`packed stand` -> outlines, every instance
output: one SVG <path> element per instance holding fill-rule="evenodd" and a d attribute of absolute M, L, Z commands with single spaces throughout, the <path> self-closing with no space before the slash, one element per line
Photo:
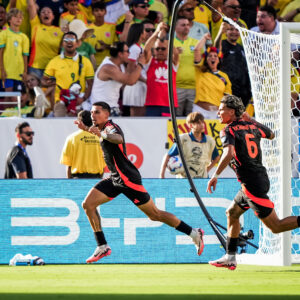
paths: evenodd
<path fill-rule="evenodd" d="M 106 101 L 112 108 L 112 116 L 170 116 L 167 85 L 168 75 L 167 65 L 169 24 L 174 0 L 2 0 L 0 4 L 0 92 L 21 92 L 21 116 L 26 117 L 75 117 L 81 109 L 90 110 L 92 104 L 98 101 Z M 216 118 L 219 104 L 224 94 L 232 94 L 241 98 L 248 111 L 253 113 L 253 103 L 249 75 L 241 38 L 237 29 L 223 20 L 220 12 L 243 27 L 266 34 L 279 34 L 279 22 L 300 22 L 300 0 L 206 0 L 212 9 L 196 0 L 186 0 L 180 7 L 175 28 L 173 63 L 173 89 L 177 116 L 186 116 L 194 111 L 199 111 L 207 118 Z M 14 95 L 0 98 L 1 117 L 18 116 L 17 99 Z M 299 82 L 299 66 L 294 63 L 297 58 L 292 58 L 292 83 Z M 299 89 L 292 91 L 292 106 L 296 115 L 299 105 Z M 295 45 L 294 54 L 299 54 L 299 45 Z"/>

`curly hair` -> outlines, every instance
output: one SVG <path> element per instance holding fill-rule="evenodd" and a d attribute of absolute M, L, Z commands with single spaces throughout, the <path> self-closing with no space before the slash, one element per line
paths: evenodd
<path fill-rule="evenodd" d="M 235 115 L 238 119 L 244 113 L 245 109 L 245 108 L 241 99 L 242 98 L 240 98 L 236 96 L 227 94 L 222 98 L 221 103 L 225 104 L 227 107 L 235 110 Z"/>

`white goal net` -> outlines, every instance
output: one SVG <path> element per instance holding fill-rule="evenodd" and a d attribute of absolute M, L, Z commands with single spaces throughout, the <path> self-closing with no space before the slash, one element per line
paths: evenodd
<path fill-rule="evenodd" d="M 275 137 L 272 141 L 263 139 L 261 144 L 263 153 L 263 164 L 267 168 L 271 185 L 269 196 L 274 203 L 277 214 L 281 218 L 291 215 L 300 215 L 300 184 L 299 173 L 300 169 L 299 158 L 299 127 L 300 105 L 299 95 L 300 91 L 300 23 L 283 23 L 281 27 L 281 35 L 268 35 L 254 32 L 239 27 L 247 60 L 252 90 L 256 119 L 271 128 L 275 132 Z M 274 234 L 261 223 L 260 227 L 259 248 L 255 255 L 241 255 L 238 261 L 249 264 L 286 265 L 292 263 L 300 263 L 300 230 L 296 229 L 292 233 Z"/>

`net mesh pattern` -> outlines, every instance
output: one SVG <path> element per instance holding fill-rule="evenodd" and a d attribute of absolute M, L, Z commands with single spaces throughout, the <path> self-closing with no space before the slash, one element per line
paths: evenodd
<path fill-rule="evenodd" d="M 263 139 L 261 144 L 263 153 L 263 164 L 267 169 L 271 185 L 269 193 L 270 199 L 274 202 L 276 211 L 278 215 L 282 209 L 279 197 L 280 193 L 281 172 L 280 167 L 280 152 L 282 147 L 280 139 L 280 134 L 288 134 L 280 128 L 280 64 L 280 37 L 277 35 L 269 35 L 258 33 L 239 27 L 247 60 L 252 90 L 255 112 L 255 118 L 260 122 L 272 129 L 276 136 L 272 141 Z M 292 159 L 283 163 L 291 163 L 292 171 L 292 187 L 291 191 L 292 203 L 292 215 L 300 215 L 299 207 L 300 209 L 299 191 L 300 187 L 299 174 L 299 127 L 300 105 L 299 97 L 300 87 L 300 78 L 299 74 L 300 64 L 300 55 L 299 50 L 300 38 L 300 34 L 291 34 L 291 63 L 290 67 L 291 81 L 291 95 L 290 99 L 286 99 L 287 103 L 291 108 L 291 121 Z M 280 254 L 281 248 L 281 235 L 273 233 L 260 222 L 260 228 L 259 249 L 257 254 L 272 255 Z M 300 262 L 300 231 L 297 229 L 292 232 L 292 262 Z"/>

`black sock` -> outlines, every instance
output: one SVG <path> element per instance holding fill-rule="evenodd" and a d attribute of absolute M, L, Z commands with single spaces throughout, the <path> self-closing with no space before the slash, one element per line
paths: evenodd
<path fill-rule="evenodd" d="M 298 215 L 297 220 L 298 227 L 300 227 L 300 215 L 299 217 Z"/>
<path fill-rule="evenodd" d="M 185 235 L 190 235 L 192 231 L 192 227 L 191 227 L 184 222 L 182 220 L 180 223 L 175 229 L 181 232 L 187 234 Z"/>
<path fill-rule="evenodd" d="M 99 232 L 94 232 L 95 238 L 98 246 L 104 245 L 107 244 L 103 231 L 97 231 Z"/>
<path fill-rule="evenodd" d="M 226 248 L 226 253 L 232 255 L 236 254 L 237 250 L 237 246 L 239 238 L 235 238 L 227 237 Z"/>

